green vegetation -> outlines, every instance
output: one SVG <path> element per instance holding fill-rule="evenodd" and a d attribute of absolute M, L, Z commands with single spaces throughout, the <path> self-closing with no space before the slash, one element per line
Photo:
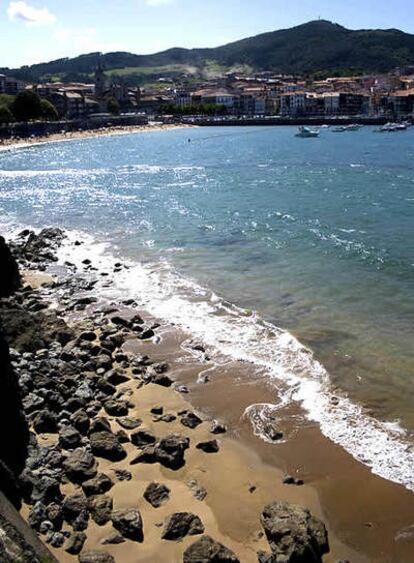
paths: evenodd
<path fill-rule="evenodd" d="M 46 100 L 42 100 L 37 93 L 31 90 L 24 90 L 15 96 L 11 96 L 3 94 L 0 95 L 0 124 L 8 124 L 14 121 L 28 121 L 38 119 L 49 121 L 53 121 L 58 119 L 58 113 L 54 105 L 50 102 Z"/>
<path fill-rule="evenodd" d="M 9 108 L 10 108 L 14 100 L 15 96 L 7 94 L 0 94 L 0 106 L 5 106 Z"/>
<path fill-rule="evenodd" d="M 41 116 L 47 121 L 54 121 L 58 120 L 59 117 L 58 112 L 56 108 L 50 101 L 46 100 L 41 100 L 41 109 L 42 111 Z"/>
<path fill-rule="evenodd" d="M 42 115 L 42 107 L 41 100 L 38 94 L 31 90 L 25 90 L 18 93 L 15 98 L 11 107 L 11 109 L 17 121 L 29 121 L 35 119 L 39 119 Z"/>
<path fill-rule="evenodd" d="M 173 104 L 167 104 L 160 107 L 160 113 L 167 115 L 206 115 L 210 116 L 221 115 L 227 115 L 227 109 L 225 105 L 209 104 L 194 104 L 190 106 L 181 106 Z"/>
<path fill-rule="evenodd" d="M 0 125 L 3 124 L 8 124 L 14 121 L 14 117 L 10 109 L 6 106 L 0 106 Z"/>
<path fill-rule="evenodd" d="M 32 81 L 48 79 L 57 80 L 90 80 L 99 61 L 110 76 L 122 77 L 129 83 L 139 84 L 145 81 L 156 81 L 156 77 L 191 76 L 211 77 L 229 70 L 268 70 L 288 74 L 309 74 L 321 72 L 321 76 L 351 72 L 388 72 L 396 67 L 412 63 L 414 59 L 414 36 L 394 29 L 382 30 L 350 30 L 328 21 L 318 20 L 289 29 L 266 33 L 212 49 L 172 49 L 152 55 L 135 55 L 124 51 L 104 54 L 92 53 L 73 58 L 67 58 L 13 70 L 0 69 L 2 73 L 10 74 L 20 79 Z"/>
<path fill-rule="evenodd" d="M 118 115 L 120 111 L 120 106 L 117 100 L 113 97 L 109 97 L 107 100 L 107 111 L 112 114 L 114 115 Z"/>

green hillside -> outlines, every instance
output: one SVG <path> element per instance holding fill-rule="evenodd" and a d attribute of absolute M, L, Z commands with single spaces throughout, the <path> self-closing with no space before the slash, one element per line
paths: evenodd
<path fill-rule="evenodd" d="M 151 55 L 137 55 L 125 52 L 118 52 L 103 54 L 93 53 L 15 69 L 0 69 L 0 72 L 8 72 L 19 78 L 31 81 L 50 79 L 77 80 L 90 78 L 99 61 L 109 73 L 124 77 L 128 81 L 142 82 L 160 77 L 169 77 L 208 74 L 210 68 L 215 68 L 216 72 L 228 70 L 235 66 L 245 65 L 256 70 L 269 70 L 282 73 L 304 74 L 355 69 L 366 72 L 386 72 L 398 66 L 414 63 L 414 36 L 395 29 L 383 30 L 349 30 L 337 24 L 320 20 L 311 22 L 289 29 L 266 33 L 211 49 L 187 49 L 175 48 Z"/>

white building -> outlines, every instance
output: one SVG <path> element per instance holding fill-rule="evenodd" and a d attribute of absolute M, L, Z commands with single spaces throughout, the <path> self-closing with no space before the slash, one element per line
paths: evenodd
<path fill-rule="evenodd" d="M 307 95 L 306 92 L 300 91 L 296 91 L 298 92 L 285 93 L 280 96 L 280 114 L 286 116 L 299 116 L 304 114 L 306 110 L 306 99 Z"/>

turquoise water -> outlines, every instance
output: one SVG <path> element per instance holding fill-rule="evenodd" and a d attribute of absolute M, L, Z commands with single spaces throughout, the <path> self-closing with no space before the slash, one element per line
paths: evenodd
<path fill-rule="evenodd" d="M 272 324 L 287 329 L 312 350 L 328 371 L 332 384 L 381 421 L 397 422 L 411 433 L 414 429 L 414 130 L 393 134 L 375 134 L 371 128 L 341 134 L 323 130 L 319 139 L 296 139 L 293 128 L 285 127 L 215 127 L 98 138 L 38 146 L 0 153 L 0 210 L 3 223 L 60 226 L 93 234 L 98 241 L 109 241 L 115 253 L 150 264 L 167 261 L 177 272 L 238 306 L 255 311 Z"/>

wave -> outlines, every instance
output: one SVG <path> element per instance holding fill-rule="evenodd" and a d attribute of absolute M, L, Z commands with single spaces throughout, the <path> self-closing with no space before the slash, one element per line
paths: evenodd
<path fill-rule="evenodd" d="M 373 473 L 414 490 L 414 451 L 408 437 L 398 423 L 382 422 L 366 414 L 362 407 L 332 389 L 329 375 L 323 366 L 315 359 L 311 350 L 303 345 L 291 334 L 262 319 L 257 313 L 246 310 L 224 300 L 212 291 L 181 276 L 166 261 L 155 264 L 144 264 L 129 260 L 123 260 L 129 267 L 118 273 L 112 284 L 108 284 L 108 278 L 104 281 L 99 281 L 95 288 L 104 299 L 118 300 L 130 297 L 137 299 L 142 307 L 156 317 L 188 331 L 197 341 L 201 341 L 220 357 L 250 363 L 275 384 L 280 403 L 273 405 L 252 405 L 246 412 L 253 426 L 254 432 L 266 440 L 265 425 L 269 418 L 273 419 L 281 407 L 293 402 L 300 404 L 307 419 L 317 422 L 324 435 L 347 450 L 354 458 L 370 467 Z M 120 258 L 109 243 L 98 242 L 89 234 L 70 231 L 59 252 L 59 263 L 69 261 L 80 267 L 86 257 L 92 260 L 94 266 L 109 272 Z M 84 245 L 76 246 L 72 243 L 76 240 L 82 240 Z"/>

